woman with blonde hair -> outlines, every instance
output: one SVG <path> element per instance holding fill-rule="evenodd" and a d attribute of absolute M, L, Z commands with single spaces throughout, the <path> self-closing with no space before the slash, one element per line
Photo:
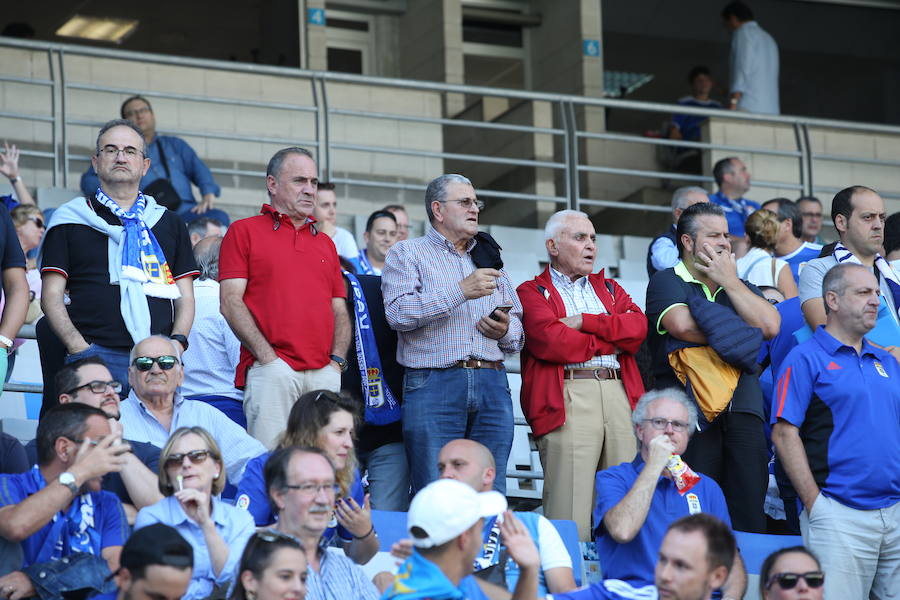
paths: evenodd
<path fill-rule="evenodd" d="M 161 452 L 158 484 L 164 498 L 158 502 L 139 511 L 134 526 L 135 530 L 154 523 L 163 523 L 176 529 L 191 545 L 194 551 L 194 564 L 191 582 L 183 598 L 190 599 L 208 598 L 218 588 L 223 588 L 231 582 L 245 546 L 255 529 L 252 517 L 247 512 L 224 502 L 218 497 L 226 483 L 226 473 L 220 449 L 210 434 L 202 427 L 181 427 L 172 434 Z"/>
<path fill-rule="evenodd" d="M 777 215 L 769 210 L 759 209 L 750 215 L 745 223 L 745 230 L 750 241 L 750 248 L 747 253 L 736 261 L 738 277 L 757 286 L 768 286 L 777 288 L 787 300 L 798 295 L 797 286 L 787 262 L 774 257 L 773 253 L 780 225 Z"/>
<path fill-rule="evenodd" d="M 355 401 L 326 390 L 315 390 L 302 395 L 293 406 L 288 418 L 286 429 L 279 442 L 278 449 L 293 446 L 320 448 L 328 457 L 334 466 L 340 493 L 336 502 L 335 517 L 323 536 L 327 543 L 342 546 L 348 557 L 358 564 L 365 564 L 379 551 L 379 544 L 372 523 L 368 496 L 364 494 L 353 444 L 359 409 Z M 236 506 L 249 510 L 258 526 L 271 525 L 275 520 L 264 479 L 264 466 L 271 453 L 267 453 L 248 461 L 238 488 Z"/>

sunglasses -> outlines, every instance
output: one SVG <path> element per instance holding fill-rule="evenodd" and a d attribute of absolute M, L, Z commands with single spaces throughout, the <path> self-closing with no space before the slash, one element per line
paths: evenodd
<path fill-rule="evenodd" d="M 182 464 L 185 457 L 188 457 L 192 464 L 198 464 L 204 462 L 210 455 L 210 450 L 196 450 L 185 453 L 177 453 L 169 455 L 166 459 L 165 462 L 166 467 L 170 467 Z"/>
<path fill-rule="evenodd" d="M 297 538 L 291 535 L 283 533 L 274 529 L 268 528 L 269 529 L 260 530 L 255 533 L 255 537 L 267 543 L 272 543 L 278 541 L 286 541 L 298 544 L 299 542 Z"/>
<path fill-rule="evenodd" d="M 170 370 L 177 364 L 181 364 L 177 356 L 167 355 L 157 357 L 146 357 L 144 356 L 135 358 L 132 362 L 132 365 L 139 371 L 145 372 L 151 370 L 154 363 L 157 363 L 162 370 Z"/>
<path fill-rule="evenodd" d="M 789 572 L 773 574 L 770 578 L 766 589 L 770 588 L 776 581 L 782 590 L 792 589 L 796 586 L 801 578 L 805 580 L 806 584 L 811 588 L 819 588 L 824 584 L 825 574 L 820 571 L 801 573 L 793 573 Z"/>
<path fill-rule="evenodd" d="M 43 220 L 41 218 L 35 217 L 29 217 L 29 219 L 28 220 L 34 222 L 37 228 L 45 228 L 45 224 Z"/>

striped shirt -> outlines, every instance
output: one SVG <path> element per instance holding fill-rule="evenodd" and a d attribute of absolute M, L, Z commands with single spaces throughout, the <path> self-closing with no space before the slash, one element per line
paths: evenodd
<path fill-rule="evenodd" d="M 580 314 L 609 314 L 587 277 L 580 277 L 574 282 L 551 266 L 550 270 L 552 282 L 562 298 L 566 311 L 566 316 L 572 316 Z M 580 363 L 567 364 L 565 368 L 576 369 L 591 369 L 602 368 L 619 369 L 620 365 L 615 355 L 593 356 L 590 360 Z"/>
<path fill-rule="evenodd" d="M 338 549 L 327 550 L 320 547 L 319 562 L 319 572 L 310 566 L 307 570 L 307 584 L 306 600 L 377 600 L 380 595 L 377 589 L 360 567 Z"/>
<path fill-rule="evenodd" d="M 495 361 L 503 360 L 504 355 L 519 352 L 523 345 L 522 306 L 507 274 L 502 269 L 497 288 L 490 296 L 466 300 L 459 283 L 477 269 L 469 255 L 476 242 L 471 239 L 465 254 L 460 255 L 452 243 L 434 229 L 430 229 L 424 237 L 400 241 L 388 251 L 382 275 L 382 289 L 387 321 L 398 333 L 397 361 L 408 368 L 445 368 L 468 358 Z M 487 338 L 475 328 L 478 321 L 502 304 L 512 305 L 508 332 L 499 340 Z"/>

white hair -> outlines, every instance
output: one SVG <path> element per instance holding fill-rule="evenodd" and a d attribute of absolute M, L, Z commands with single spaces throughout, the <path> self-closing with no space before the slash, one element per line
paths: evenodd
<path fill-rule="evenodd" d="M 688 195 L 692 193 L 698 193 L 707 196 L 708 192 L 703 188 L 696 186 L 685 186 L 677 189 L 673 192 L 671 207 L 673 212 L 679 209 L 684 210 L 686 207 L 686 200 Z"/>
<path fill-rule="evenodd" d="M 133 346 L 129 354 L 129 366 L 134 360 L 138 356 L 137 349 L 140 344 L 150 339 L 158 339 L 167 341 L 171 344 L 174 352 L 173 353 L 179 360 L 181 359 L 182 349 L 180 342 L 163 335 L 156 334 L 148 337 Z"/>
<path fill-rule="evenodd" d="M 564 226 L 566 220 L 570 217 L 581 217 L 589 219 L 588 215 L 581 211 L 566 209 L 555 213 L 549 218 L 545 226 L 544 233 L 545 241 L 552 239 L 558 241 L 558 237 Z"/>

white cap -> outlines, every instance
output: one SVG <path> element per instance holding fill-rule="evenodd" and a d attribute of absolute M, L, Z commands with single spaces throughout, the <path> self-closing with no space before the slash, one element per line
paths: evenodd
<path fill-rule="evenodd" d="M 412 500 L 408 513 L 408 530 L 416 547 L 429 548 L 441 545 L 455 538 L 470 528 L 481 518 L 499 515 L 507 509 L 507 501 L 503 495 L 495 491 L 479 493 L 467 484 L 451 479 L 439 479 L 420 490 Z"/>

